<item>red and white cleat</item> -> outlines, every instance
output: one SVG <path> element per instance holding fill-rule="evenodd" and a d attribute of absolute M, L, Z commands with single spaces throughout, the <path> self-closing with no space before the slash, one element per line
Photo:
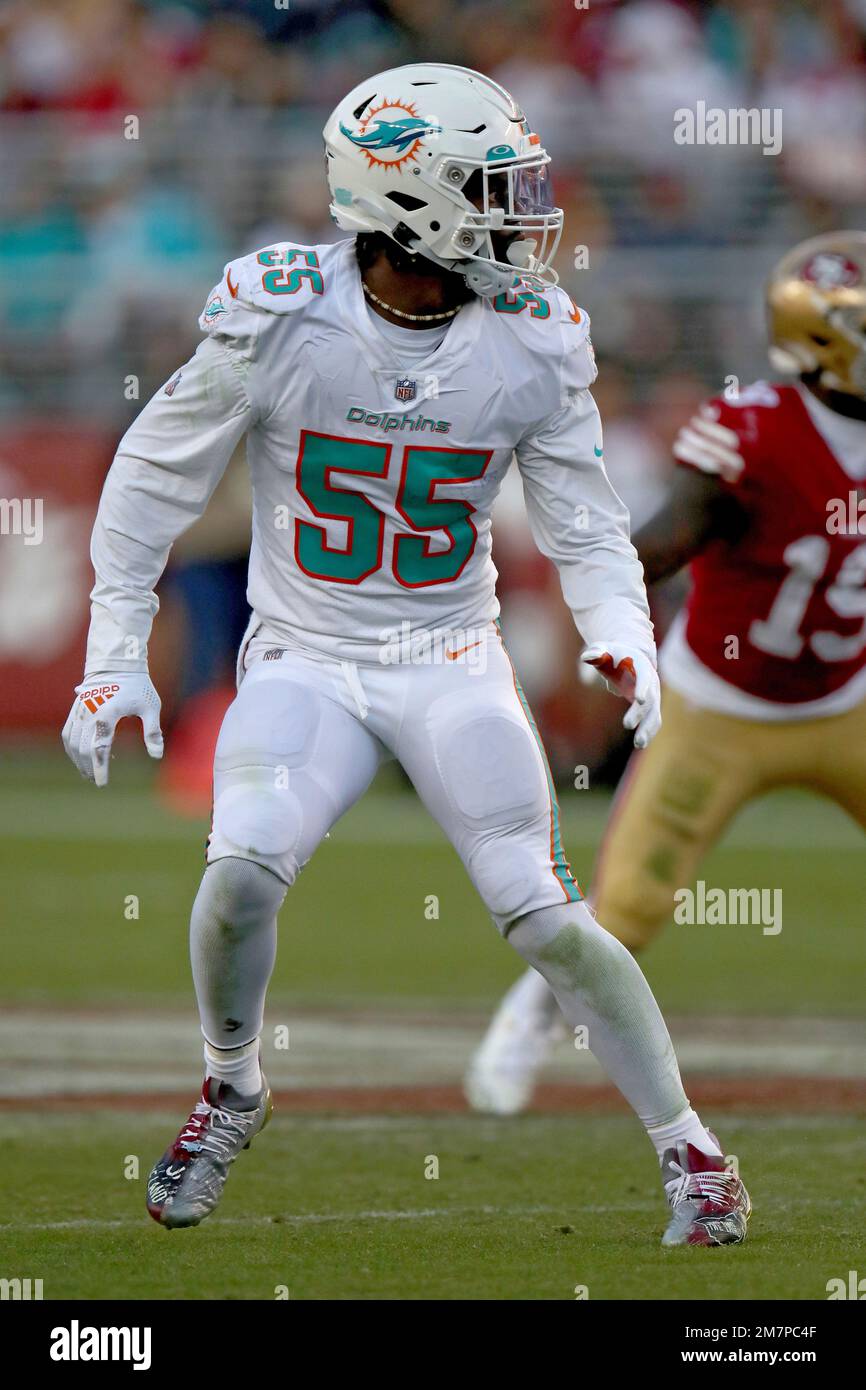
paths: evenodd
<path fill-rule="evenodd" d="M 244 1098 L 229 1084 L 214 1078 L 205 1079 L 200 1099 L 174 1141 L 150 1171 L 147 1188 L 147 1207 L 152 1218 L 166 1228 L 196 1226 L 216 1208 L 221 1196 L 231 1167 L 241 1150 L 249 1148 L 252 1140 L 269 1120 L 272 1110 L 271 1093 L 263 1076 L 261 1092 L 254 1096 Z"/>
<path fill-rule="evenodd" d="M 751 1210 L 749 1195 L 738 1175 L 727 1168 L 722 1156 L 705 1154 L 682 1139 L 675 1147 L 667 1150 L 662 1158 L 662 1178 L 673 1215 L 661 1240 L 664 1246 L 694 1245 L 711 1246 L 742 1243 L 745 1239 Z"/>

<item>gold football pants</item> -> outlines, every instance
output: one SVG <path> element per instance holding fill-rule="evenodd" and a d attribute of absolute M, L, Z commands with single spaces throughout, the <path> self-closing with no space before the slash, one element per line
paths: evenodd
<path fill-rule="evenodd" d="M 738 810 L 752 798 L 785 785 L 803 786 L 832 798 L 866 829 L 866 703 L 840 715 L 811 720 L 768 723 L 740 719 L 694 707 L 678 693 L 666 688 L 663 707 L 664 725 L 647 750 L 633 754 L 618 792 L 598 856 L 591 897 L 601 924 L 634 951 L 647 945 L 673 915 L 676 889 L 693 885 L 702 859 Z"/>

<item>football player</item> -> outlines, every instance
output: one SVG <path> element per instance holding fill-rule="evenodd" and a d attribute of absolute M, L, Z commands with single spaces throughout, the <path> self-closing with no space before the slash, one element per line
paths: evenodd
<path fill-rule="evenodd" d="M 660 665 L 665 687 L 665 726 L 646 754 L 634 754 L 618 792 L 597 861 L 591 897 L 601 922 L 633 952 L 643 949 L 673 915 L 675 890 L 691 883 L 702 859 L 744 803 L 774 788 L 797 783 L 831 797 L 866 828 L 866 232 L 844 232 L 811 239 L 788 252 L 770 276 L 767 293 L 771 359 L 777 369 L 799 374 L 797 384 L 756 383 L 737 395 L 710 399 L 681 431 L 673 449 L 677 467 L 667 504 L 634 537 L 648 583 L 661 580 L 691 562 L 691 594 L 662 648 Z M 564 1027 L 554 996 L 538 973 L 530 970 L 508 992 L 466 1074 L 467 1095 L 475 1108 L 513 1114 L 528 1104 L 539 1068 Z"/>
<path fill-rule="evenodd" d="M 663 1241 L 669 1245 L 738 1243 L 746 1234 L 748 1196 L 684 1094 L 667 1029 L 634 957 L 589 912 L 563 852 L 556 799 L 542 746 L 498 628 L 489 513 L 504 474 L 516 454 L 537 544 L 558 565 L 565 597 L 593 661 L 630 703 L 624 722 L 642 747 L 661 724 L 654 643 L 640 564 L 629 539 L 627 515 L 605 476 L 588 319 L 556 285 L 550 266 L 563 223 L 546 190 L 548 156 L 508 92 L 474 71 L 434 63 L 393 69 L 363 82 L 338 105 L 324 131 L 332 214 L 351 238 L 318 248 L 282 243 L 229 263 L 199 321 L 207 336 L 194 356 L 148 404 L 123 439 L 105 485 L 91 545 L 96 580 L 84 678 L 63 735 L 79 771 L 104 786 L 114 728 L 123 716 L 140 716 L 149 752 L 160 757 L 159 698 L 147 674 L 146 645 L 157 602 L 153 591 L 174 540 L 203 510 L 238 440 L 245 435 L 255 497 L 248 595 L 253 615 L 238 660 L 238 693 L 222 725 L 215 756 L 213 820 L 203 880 L 191 914 L 191 959 L 205 1045 L 205 1081 L 199 1102 L 149 1177 L 147 1201 L 152 1216 L 168 1228 L 196 1225 L 217 1206 L 231 1163 L 269 1118 L 270 1098 L 258 1056 L 264 1001 L 276 951 L 276 918 L 289 886 L 337 819 L 364 794 L 383 758 L 396 758 L 452 842 L 503 936 L 547 979 L 567 1019 L 587 1027 L 593 1051 L 640 1117 L 656 1149 L 671 1210 Z M 351 916 L 351 888 L 334 909 Z"/>

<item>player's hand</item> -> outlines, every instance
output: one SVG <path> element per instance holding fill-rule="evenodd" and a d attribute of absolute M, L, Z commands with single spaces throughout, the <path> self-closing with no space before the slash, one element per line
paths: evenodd
<path fill-rule="evenodd" d="M 146 748 L 151 757 L 159 759 L 163 754 L 163 740 L 159 719 L 161 703 L 157 692 L 146 672 L 109 673 L 87 677 L 76 689 L 76 698 L 62 732 L 62 740 L 67 753 L 81 774 L 99 786 L 107 785 L 111 749 L 117 724 L 124 718 L 136 717 L 141 720 Z"/>
<path fill-rule="evenodd" d="M 645 748 L 661 727 L 661 696 L 659 679 L 655 667 L 646 655 L 616 643 L 606 644 L 598 643 L 585 649 L 580 658 L 581 662 L 597 671 L 604 679 L 609 689 L 629 701 L 629 708 L 623 720 L 624 727 L 634 732 L 634 744 L 637 749 Z"/>

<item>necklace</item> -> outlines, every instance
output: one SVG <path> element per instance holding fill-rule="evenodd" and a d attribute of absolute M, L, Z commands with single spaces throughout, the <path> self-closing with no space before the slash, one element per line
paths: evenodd
<path fill-rule="evenodd" d="M 437 313 L 419 314 L 413 314 L 402 311 L 388 304 L 373 293 L 362 279 L 361 284 L 365 296 L 374 303 L 399 318 L 419 322 L 429 322 L 446 320 L 452 318 L 458 313 L 461 306 L 445 311 Z"/>

